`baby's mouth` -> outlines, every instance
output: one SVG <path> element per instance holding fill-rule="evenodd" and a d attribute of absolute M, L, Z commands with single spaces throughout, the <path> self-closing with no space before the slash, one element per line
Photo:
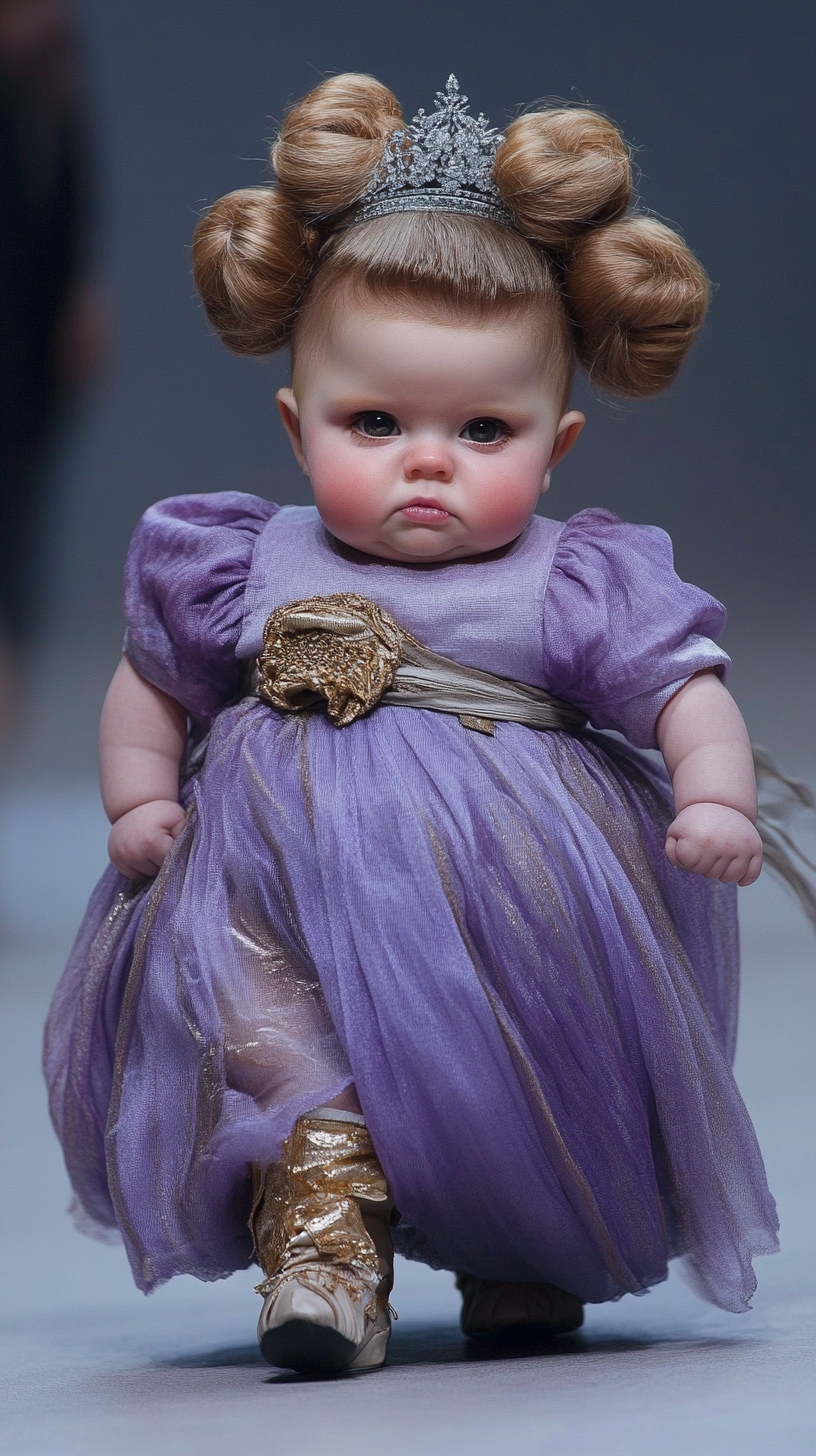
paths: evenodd
<path fill-rule="evenodd" d="M 401 513 L 405 518 L 418 524 L 430 525 L 444 523 L 449 517 L 449 513 L 437 500 L 422 498 L 417 498 L 401 509 Z"/>

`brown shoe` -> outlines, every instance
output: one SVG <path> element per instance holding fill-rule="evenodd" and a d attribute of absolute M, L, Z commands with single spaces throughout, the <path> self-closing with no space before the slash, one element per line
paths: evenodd
<path fill-rule="evenodd" d="M 253 1165 L 254 1197 L 250 1223 L 258 1259 L 268 1277 L 257 1288 L 265 1299 L 258 1326 L 258 1337 L 263 1357 L 272 1365 L 315 1374 L 374 1369 L 384 1364 L 391 1325 L 388 1298 L 393 1284 L 393 1251 L 390 1228 L 393 1204 L 384 1174 L 363 1121 L 317 1114 L 301 1117 L 283 1146 L 280 1162 L 266 1169 Z"/>
<path fill-rule="evenodd" d="M 460 1326 L 465 1336 L 476 1337 L 503 1334 L 524 1333 L 546 1337 L 572 1332 L 580 1327 L 584 1318 L 582 1301 L 572 1294 L 546 1283 L 518 1283 L 484 1280 L 468 1274 L 458 1274 L 456 1284 L 463 1297 Z"/>

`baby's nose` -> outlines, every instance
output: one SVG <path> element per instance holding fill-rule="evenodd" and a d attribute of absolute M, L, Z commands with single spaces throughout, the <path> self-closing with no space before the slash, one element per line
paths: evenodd
<path fill-rule="evenodd" d="M 451 453 L 444 445 L 426 442 L 409 450 L 404 459 L 403 468 L 406 481 L 429 480 L 450 481 L 453 476 L 453 461 Z"/>

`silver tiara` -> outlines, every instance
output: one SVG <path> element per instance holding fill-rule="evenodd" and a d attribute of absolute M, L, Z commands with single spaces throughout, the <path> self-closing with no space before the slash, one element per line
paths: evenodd
<path fill-rule="evenodd" d="M 437 92 L 434 112 L 428 116 L 421 108 L 409 128 L 396 130 L 386 142 L 383 157 L 373 182 L 346 223 L 355 226 L 381 216 L 404 211 L 435 211 L 456 212 L 491 220 L 512 228 L 515 224 L 493 180 L 493 164 L 497 150 L 506 138 L 490 126 L 481 112 L 477 119 L 468 113 L 468 98 L 460 93 L 458 80 L 451 74 L 443 92 Z"/>

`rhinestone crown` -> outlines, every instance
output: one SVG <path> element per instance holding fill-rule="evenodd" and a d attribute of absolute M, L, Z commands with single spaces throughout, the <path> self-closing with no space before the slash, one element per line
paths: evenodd
<path fill-rule="evenodd" d="M 456 76 L 449 76 L 444 92 L 437 92 L 434 112 L 428 116 L 421 108 L 409 128 L 396 130 L 388 139 L 380 166 L 372 184 L 348 221 L 353 226 L 384 215 L 405 211 L 437 211 L 456 212 L 482 217 L 513 228 L 513 218 L 503 203 L 493 178 L 493 162 L 498 149 L 505 139 L 480 112 L 478 119 L 469 114 L 467 96 L 461 94 Z"/>

